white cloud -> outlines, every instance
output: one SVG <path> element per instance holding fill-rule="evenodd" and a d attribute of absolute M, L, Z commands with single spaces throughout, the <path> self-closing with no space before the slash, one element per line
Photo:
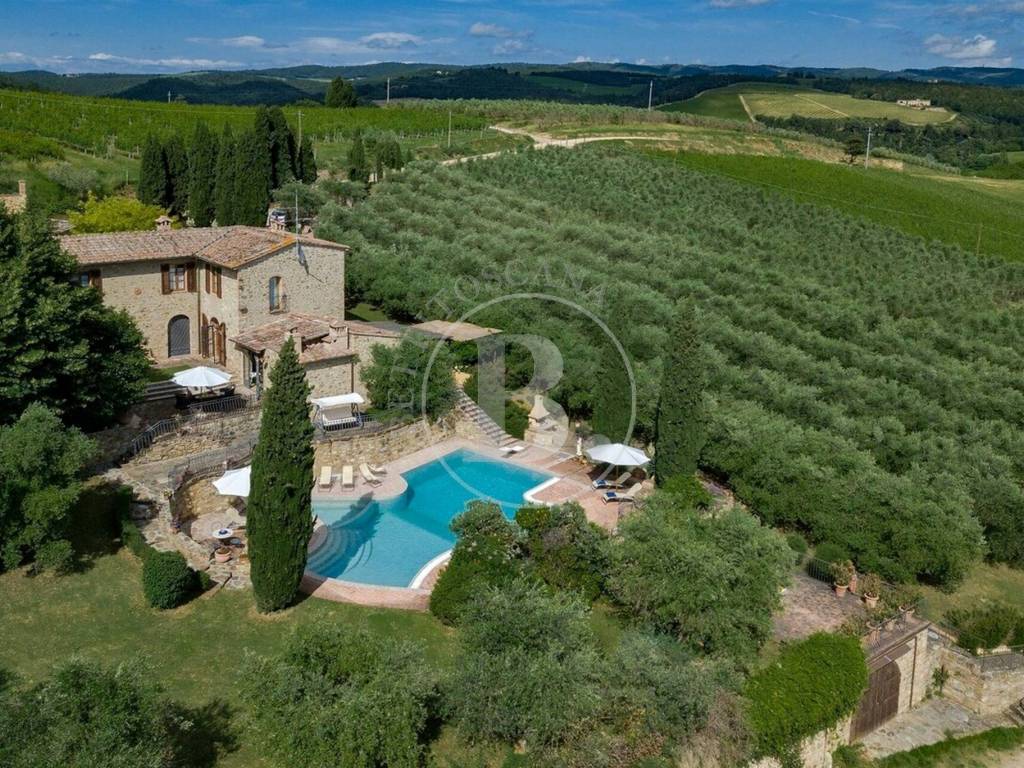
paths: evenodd
<path fill-rule="evenodd" d="M 987 66 L 1002 67 L 1009 66 L 1012 62 L 1012 56 L 997 57 L 997 41 L 984 35 L 980 34 L 965 38 L 960 38 L 938 34 L 931 36 L 924 41 L 925 47 L 929 53 L 949 59 L 968 66 Z"/>
<path fill-rule="evenodd" d="M 88 60 L 96 62 L 105 62 L 138 66 L 180 69 L 204 69 L 240 67 L 245 65 L 241 62 L 217 59 L 174 57 L 155 59 L 128 57 L 102 52 L 98 52 L 88 55 Z"/>
<path fill-rule="evenodd" d="M 573 63 L 588 63 L 592 61 L 592 57 L 581 55 L 577 55 L 573 61 Z"/>
<path fill-rule="evenodd" d="M 360 42 L 370 47 L 377 48 L 393 49 L 420 45 L 424 42 L 423 38 L 413 34 L 398 32 L 378 32 L 360 38 Z"/>
<path fill-rule="evenodd" d="M 29 61 L 29 57 L 23 53 L 16 51 L 8 51 L 4 52 L 0 52 L 0 63 L 20 63 Z"/>
<path fill-rule="evenodd" d="M 469 34 L 473 36 L 482 37 L 507 38 L 522 36 L 521 34 L 509 28 L 494 24 L 479 22 L 475 22 L 469 29 Z"/>
<path fill-rule="evenodd" d="M 496 55 L 507 55 L 515 53 L 519 53 L 527 49 L 527 45 L 520 39 L 509 39 L 501 42 L 493 47 L 492 52 Z"/>

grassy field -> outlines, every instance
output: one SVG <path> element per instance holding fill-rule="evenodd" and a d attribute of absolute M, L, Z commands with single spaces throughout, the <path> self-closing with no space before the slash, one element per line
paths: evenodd
<path fill-rule="evenodd" d="M 953 593 L 946 593 L 930 587 L 923 588 L 924 598 L 921 611 L 926 617 L 934 621 L 940 620 L 951 609 L 976 607 L 991 602 L 1001 602 L 1024 611 L 1024 571 L 1012 569 L 1004 565 L 978 564 L 971 572 L 963 584 Z"/>
<path fill-rule="evenodd" d="M 876 762 L 877 768 L 1008 768 L 1021 765 L 1024 760 L 1024 730 L 1017 728 L 996 728 L 973 735 L 951 739 L 905 752 L 894 754 Z"/>
<path fill-rule="evenodd" d="M 981 180 L 874 168 L 870 169 L 817 162 L 800 158 L 679 153 L 675 160 L 690 168 L 759 185 L 803 202 L 835 208 L 925 238 L 957 244 L 970 252 L 1016 260 L 1024 259 L 1024 224 L 1019 215 L 1020 203 L 1024 198 L 1024 182 L 1006 182 L 987 185 Z M 989 186 L 1003 191 L 992 191 Z"/>
<path fill-rule="evenodd" d="M 689 100 L 663 106 L 662 110 L 688 113 L 720 118 L 744 120 L 749 119 L 741 100 L 745 100 L 752 114 L 776 117 L 787 117 L 795 115 L 818 118 L 863 118 L 896 119 L 908 124 L 917 125 L 941 123 L 954 119 L 955 115 L 944 110 L 917 110 L 891 103 L 864 99 L 857 99 L 845 94 L 830 93 L 792 86 L 751 83 L 730 86 L 705 92 Z"/>

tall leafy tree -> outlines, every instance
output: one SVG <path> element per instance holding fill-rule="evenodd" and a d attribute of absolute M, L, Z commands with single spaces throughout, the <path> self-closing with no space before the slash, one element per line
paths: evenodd
<path fill-rule="evenodd" d="M 302 140 L 298 155 L 297 172 L 298 180 L 306 184 L 313 184 L 317 179 L 318 170 L 311 140 L 308 136 L 304 136 Z"/>
<path fill-rule="evenodd" d="M 234 198 L 233 203 L 234 223 L 261 227 L 265 224 L 270 197 L 269 193 L 270 175 L 269 150 L 257 131 L 251 129 L 239 138 L 235 155 L 234 174 Z"/>
<path fill-rule="evenodd" d="M 0 274 L 4 275 L 6 289 L 0 293 L 0 423 L 13 421 L 30 404 L 37 401 L 60 412 L 66 423 L 88 429 L 107 426 L 138 398 L 144 388 L 149 365 L 141 334 L 129 315 L 104 305 L 99 291 L 72 283 L 79 271 L 74 258 L 62 251 L 44 217 L 24 216 L 17 229 L 8 215 L 0 213 Z"/>
<path fill-rule="evenodd" d="M 214 208 L 216 221 L 220 227 L 236 223 L 235 192 L 235 180 L 237 145 L 230 125 L 226 123 L 220 139 L 215 170 L 214 195 Z"/>
<path fill-rule="evenodd" d="M 348 176 L 349 180 L 364 182 L 368 181 L 370 171 L 361 131 L 356 130 L 352 143 L 347 154 L 347 168 Z"/>
<path fill-rule="evenodd" d="M 329 107 L 338 108 L 356 107 L 357 97 L 354 88 L 349 82 L 340 77 L 333 78 L 328 86 L 325 97 L 325 105 Z"/>
<path fill-rule="evenodd" d="M 168 194 L 167 205 L 171 213 L 177 216 L 184 216 L 188 206 L 189 176 L 188 156 L 181 134 L 175 133 L 165 141 L 163 149 L 167 169 L 168 187 Z"/>
<path fill-rule="evenodd" d="M 142 151 L 140 165 L 140 179 L 137 191 L 137 198 L 146 205 L 157 205 L 164 207 L 168 206 L 170 185 L 166 160 L 161 142 L 158 136 L 152 133 L 148 135 Z"/>
<path fill-rule="evenodd" d="M 659 486 L 676 476 L 690 476 L 695 472 L 700 454 L 706 440 L 706 418 L 703 401 L 707 362 L 701 343 L 697 314 L 693 303 L 683 302 L 678 309 L 670 337 L 672 345 L 664 366 L 655 424 L 655 453 L 653 467 Z"/>
<path fill-rule="evenodd" d="M 73 553 L 68 537 L 72 513 L 80 491 L 79 477 L 85 464 L 93 454 L 94 445 L 78 429 L 64 427 L 56 412 L 36 402 L 29 406 L 13 426 L 0 427 L 0 570 L 13 568 L 30 559 L 37 568 L 63 568 L 71 562 Z"/>
<path fill-rule="evenodd" d="M 278 359 L 270 373 L 270 386 L 264 398 L 261 428 L 252 463 L 252 480 L 247 517 L 252 580 L 257 607 L 263 613 L 286 608 L 295 597 L 306 565 L 307 546 L 313 529 L 310 496 L 313 484 L 313 429 L 309 416 L 308 398 L 310 390 L 293 342 L 290 338 L 282 348 Z"/>
<path fill-rule="evenodd" d="M 211 225 L 216 215 L 215 192 L 217 174 L 218 148 L 215 138 L 205 122 L 198 122 L 193 133 L 189 153 L 188 213 L 195 226 L 206 227 Z"/>

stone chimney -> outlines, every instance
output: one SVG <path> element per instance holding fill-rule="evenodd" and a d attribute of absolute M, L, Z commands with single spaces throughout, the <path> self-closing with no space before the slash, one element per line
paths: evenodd
<path fill-rule="evenodd" d="M 285 223 L 277 219 L 271 218 L 268 226 L 271 231 L 279 232 L 283 232 L 286 228 Z"/>
<path fill-rule="evenodd" d="M 172 219 L 165 214 L 157 218 L 155 221 L 157 231 L 171 231 Z"/>
<path fill-rule="evenodd" d="M 22 179 L 18 179 L 18 195 L 22 197 L 27 197 L 27 185 L 26 180 Z"/>

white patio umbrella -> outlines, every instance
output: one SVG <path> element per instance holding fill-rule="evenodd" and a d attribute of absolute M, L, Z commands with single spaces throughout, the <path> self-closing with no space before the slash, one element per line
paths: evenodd
<path fill-rule="evenodd" d="M 594 461 L 622 467 L 634 467 L 646 465 L 650 460 L 643 451 L 620 443 L 596 445 L 586 451 L 587 456 Z"/>
<path fill-rule="evenodd" d="M 212 482 L 220 495 L 244 497 L 248 497 L 250 491 L 251 471 L 251 465 L 238 469 L 228 471 L 219 478 Z"/>
<path fill-rule="evenodd" d="M 232 378 L 230 374 L 214 368 L 203 366 L 198 366 L 179 372 L 173 376 L 173 381 L 179 385 L 191 389 L 202 389 L 220 386 L 226 383 Z"/>

